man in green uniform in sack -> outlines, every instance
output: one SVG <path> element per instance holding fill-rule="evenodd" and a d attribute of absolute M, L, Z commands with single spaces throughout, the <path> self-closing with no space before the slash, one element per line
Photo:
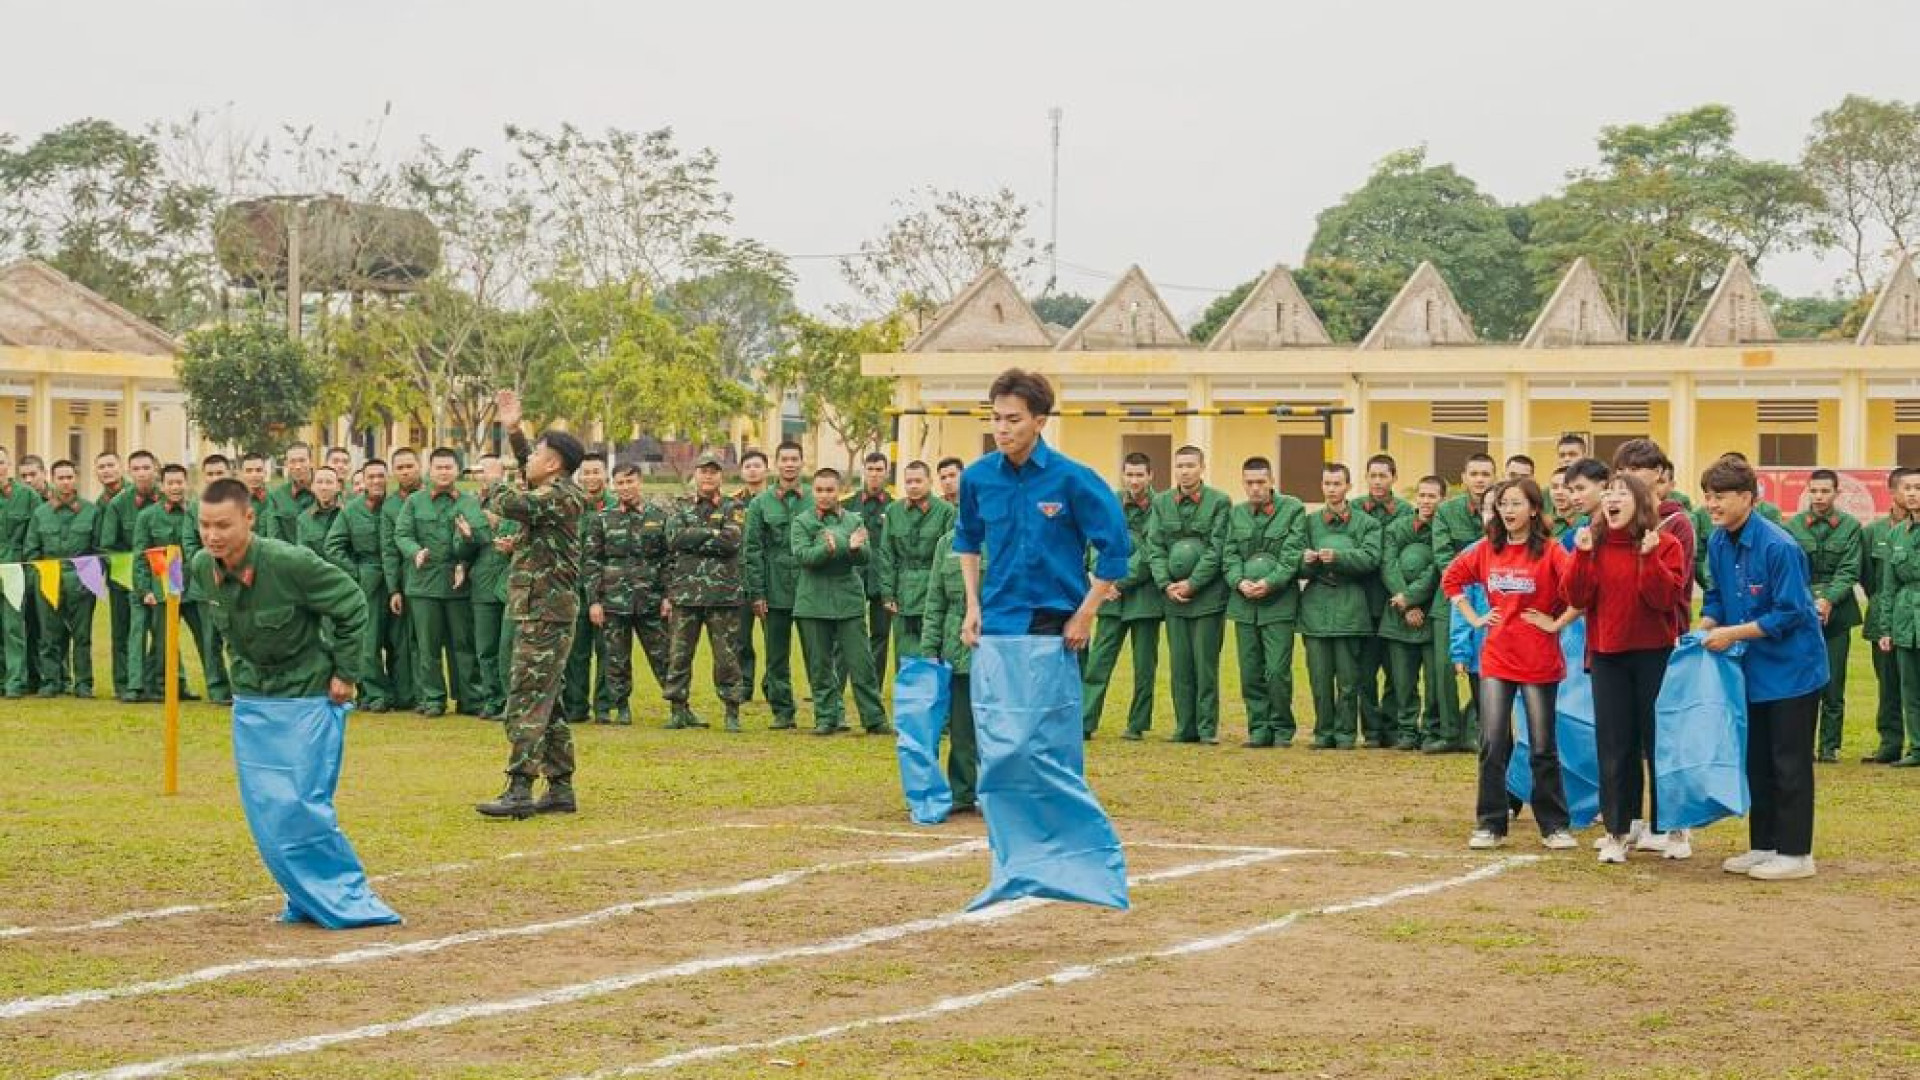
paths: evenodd
<path fill-rule="evenodd" d="M 1218 677 L 1228 591 L 1222 572 L 1231 506 L 1226 494 L 1203 483 L 1206 456 L 1197 446 L 1182 446 L 1174 455 L 1174 488 L 1155 497 L 1148 529 L 1149 562 L 1155 582 L 1166 598 L 1165 619 L 1172 664 L 1172 684 L 1176 729 L 1172 742 L 1218 744 Z"/>
<path fill-rule="evenodd" d="M 329 467 L 309 470 L 309 484 L 307 492 L 313 501 L 293 518 L 299 545 L 339 565 L 343 569 L 351 569 L 346 562 L 334 560 L 327 547 L 327 541 L 341 513 L 342 478 Z"/>
<path fill-rule="evenodd" d="M 861 517 L 876 552 L 884 541 L 885 516 L 887 508 L 893 500 L 887 488 L 890 462 L 884 453 L 873 452 L 866 455 L 863 464 L 863 485 L 858 492 L 847 495 L 844 501 L 845 508 Z M 877 560 L 871 560 L 859 571 L 865 583 L 868 605 L 867 618 L 871 652 L 876 673 L 888 672 L 888 645 L 891 635 L 892 614 L 884 604 L 880 567 Z"/>
<path fill-rule="evenodd" d="M 878 560 L 883 604 L 888 613 L 896 635 L 894 650 L 897 659 L 920 655 L 921 617 L 934 550 L 939 538 L 952 530 L 957 507 L 932 497 L 932 474 L 925 461 L 912 461 L 902 471 L 903 498 L 887 504 L 873 557 Z"/>
<path fill-rule="evenodd" d="M 27 615 L 36 602 L 33 572 L 23 569 L 24 584 L 19 608 L 0 596 L 0 691 L 7 699 L 26 696 L 30 685 L 29 672 L 37 663 L 37 658 L 28 648 Z M 26 482 L 14 478 L 12 457 L 4 447 L 0 447 L 0 564 L 24 561 L 26 533 L 34 512 L 43 500 Z"/>
<path fill-rule="evenodd" d="M 1402 692 L 1418 695 L 1418 688 L 1399 686 L 1387 661 L 1387 643 L 1376 631 L 1363 639 L 1359 673 L 1359 703 L 1362 732 L 1367 744 L 1381 749 L 1395 744 Z M 1390 525 L 1413 515 L 1412 505 L 1396 497 L 1397 461 L 1385 452 L 1370 456 L 1366 465 L 1368 495 L 1359 502 L 1359 509 L 1380 524 L 1383 541 Z M 1371 625 L 1378 627 L 1386 611 L 1389 593 L 1378 573 L 1366 581 Z"/>
<path fill-rule="evenodd" d="M 392 618 L 382 554 L 386 519 L 384 508 L 388 500 L 388 466 L 382 459 L 369 459 L 360 470 L 362 493 L 346 500 L 332 526 L 326 540 L 328 559 L 348 570 L 361 587 L 368 605 L 370 632 L 364 639 L 365 655 L 360 659 L 359 709 L 371 713 L 385 713 L 393 706 L 390 671 L 399 661 L 392 651 L 389 623 Z"/>
<path fill-rule="evenodd" d="M 463 535 L 470 537 L 476 548 L 469 571 L 469 600 L 474 636 L 476 696 L 479 702 L 473 713 L 482 720 L 499 720 L 504 712 L 507 675 L 504 665 L 510 653 L 502 648 L 505 641 L 507 587 L 511 558 L 507 551 L 495 544 L 502 519 L 484 508 L 505 483 L 504 464 L 498 454 L 486 453 L 477 458 L 480 492 L 475 508 L 477 515 L 466 520 Z"/>
<path fill-rule="evenodd" d="M 1470 752 L 1475 748 L 1479 725 L 1477 708 L 1463 706 L 1450 652 L 1450 605 L 1436 602 L 1429 607 L 1425 621 L 1431 625 L 1432 652 L 1428 660 L 1437 676 L 1438 704 L 1428 710 L 1437 718 L 1421 748 L 1425 753 Z M 1463 466 L 1460 493 L 1443 501 L 1434 514 L 1432 546 L 1436 573 L 1442 574 L 1462 549 L 1486 535 L 1481 506 L 1494 480 L 1495 462 L 1485 453 L 1470 454 Z M 1470 687 L 1469 702 L 1477 699 L 1477 687 Z"/>
<path fill-rule="evenodd" d="M 1264 457 L 1252 457 L 1243 462 L 1242 479 L 1247 501 L 1232 508 L 1224 554 L 1224 574 L 1229 593 L 1227 620 L 1234 622 L 1243 700 L 1247 711 L 1247 748 L 1289 747 L 1297 730 L 1293 707 L 1293 653 L 1300 598 L 1297 577 L 1305 549 L 1305 508 L 1298 499 L 1274 492 L 1272 463 Z"/>
<path fill-rule="evenodd" d="M 1837 763 L 1843 735 L 1847 667 L 1853 630 L 1863 623 L 1854 587 L 1861 581 L 1862 529 L 1857 519 L 1836 507 L 1839 477 L 1832 469 L 1817 469 L 1811 474 L 1806 489 L 1808 509 L 1786 520 L 1783 525 L 1808 556 L 1816 611 L 1822 619 L 1831 677 L 1823 694 L 1817 740 L 1817 762 Z"/>
<path fill-rule="evenodd" d="M 184 556 L 186 532 L 192 521 L 186 503 L 188 475 L 183 465 L 169 464 L 159 472 L 159 500 L 141 510 L 135 521 L 131 542 L 133 552 L 132 575 L 134 605 L 131 617 L 130 641 L 137 647 L 129 656 L 129 682 L 139 703 L 164 702 L 166 617 L 165 588 L 155 577 L 147 555 L 148 550 L 179 546 Z M 178 695 L 181 700 L 194 699 L 187 689 L 185 663 L 178 665 Z M 182 627 L 187 626 L 185 603 L 181 605 Z"/>
<path fill-rule="evenodd" d="M 773 730 L 796 729 L 796 702 L 792 679 L 791 649 L 794 636 L 793 609 L 798 570 L 791 547 L 791 523 L 810 508 L 810 496 L 802 487 L 803 454 L 798 442 L 784 441 L 775 451 L 776 484 L 756 497 L 747 509 L 744 542 L 743 575 L 748 605 L 763 622 L 765 671 L 762 689 L 772 713 Z"/>
<path fill-rule="evenodd" d="M 824 467 L 813 476 L 814 508 L 793 522 L 791 544 L 799 569 L 793 613 L 803 639 L 815 714 L 815 735 L 831 735 L 844 729 L 845 683 L 850 681 L 863 728 L 870 735 L 890 734 L 865 629 L 866 600 L 862 569 L 870 563 L 875 539 L 859 516 L 840 501 L 840 473 Z"/>
<path fill-rule="evenodd" d="M 1322 469 L 1323 506 L 1305 517 L 1305 547 L 1299 575 L 1306 581 L 1301 600 L 1300 630 L 1306 641 L 1307 663 L 1315 710 L 1314 749 L 1350 749 L 1354 745 L 1359 718 L 1360 659 L 1364 640 L 1377 632 L 1367 591 L 1367 580 L 1378 576 L 1382 554 L 1382 529 L 1372 517 L 1356 512 L 1349 500 L 1352 479 L 1345 464 L 1330 463 Z"/>
<path fill-rule="evenodd" d="M 608 679 L 604 636 L 591 624 L 588 615 L 591 601 L 589 584 L 583 576 L 579 621 L 573 640 L 562 698 L 562 707 L 569 723 L 585 723 L 591 715 L 595 721 L 605 723 L 609 718 L 612 700 Z M 583 539 L 590 530 L 592 517 L 614 507 L 618 502 L 608 483 L 607 463 L 599 456 L 590 456 L 582 462 L 577 479 L 588 502 L 578 532 Z"/>
<path fill-rule="evenodd" d="M 590 600 L 589 620 L 603 638 L 608 674 L 612 724 L 627 725 L 632 723 L 633 649 L 636 637 L 657 684 L 665 687 L 670 659 L 666 573 L 670 556 L 667 540 L 668 514 L 664 507 L 644 497 L 640 467 L 630 462 L 615 467 L 613 485 L 617 501 L 615 507 L 587 517 L 589 531 L 585 537 L 583 569 Z"/>
<path fill-rule="evenodd" d="M 458 712 L 475 709 L 475 662 L 466 570 L 480 546 L 470 534 L 464 534 L 456 523 L 479 514 L 471 497 L 458 490 L 459 463 L 453 449 L 437 447 L 429 457 L 429 486 L 409 497 L 396 525 L 396 545 L 406 568 L 406 599 L 415 638 L 416 714 L 439 717 L 447 711 L 450 696 Z"/>
<path fill-rule="evenodd" d="M 283 463 L 286 479 L 271 489 L 268 499 L 268 509 L 275 519 L 279 536 L 290 542 L 298 542 L 301 515 L 313 507 L 316 497 L 313 487 L 314 471 L 311 448 L 305 442 L 295 442 L 285 451 Z"/>
<path fill-rule="evenodd" d="M 1900 674 L 1896 656 L 1890 648 L 1881 648 L 1882 639 L 1890 636 L 1891 612 L 1898 592 L 1886 579 L 1887 557 L 1894 533 L 1909 519 L 1899 494 L 1901 479 L 1910 469 L 1901 466 L 1890 471 L 1886 481 L 1891 500 L 1889 513 L 1864 528 L 1862 538 L 1862 583 L 1869 599 L 1862 630 L 1871 653 L 1878 693 L 1876 715 L 1878 747 L 1861 760 L 1867 764 L 1890 764 L 1903 756 L 1904 728 Z"/>
<path fill-rule="evenodd" d="M 580 561 L 579 526 L 587 499 L 571 478 L 585 456 L 579 440 L 564 432 L 547 431 L 530 447 L 520 428 L 521 402 L 511 390 L 496 394 L 496 416 L 507 431 L 524 483 L 506 483 L 495 490 L 486 510 L 518 528 L 512 531 L 508 616 L 514 627 L 504 722 L 510 744 L 507 787 L 497 799 L 475 806 L 484 816 L 522 819 L 538 813 L 575 812 L 578 801 L 572 783 L 576 765 L 571 730 L 558 708 L 567 658 L 578 617 Z M 532 796 L 533 782 L 544 775 L 548 788 L 537 801 Z"/>
<path fill-rule="evenodd" d="M 966 611 L 966 594 L 959 556 L 952 552 L 953 533 L 950 529 L 937 543 L 921 621 L 922 635 L 918 654 L 951 666 L 950 699 L 947 727 L 948 745 L 947 774 L 952 796 L 952 814 L 977 813 L 978 750 L 972 711 L 970 688 L 971 649 L 962 641 L 961 630 Z M 988 555 L 983 551 L 981 560 L 984 573 Z M 949 505 L 957 505 L 957 490 Z"/>
<path fill-rule="evenodd" d="M 740 732 L 739 706 L 745 695 L 734 647 L 745 601 L 740 558 L 746 511 L 720 492 L 722 468 L 719 456 L 708 451 L 695 460 L 695 492 L 677 499 L 669 516 L 668 541 L 672 557 L 668 572 L 670 659 L 665 696 L 671 707 L 668 729 L 704 728 L 708 726 L 690 708 L 692 665 L 704 626 L 712 655 L 713 682 L 725 708 L 725 730 Z"/>
<path fill-rule="evenodd" d="M 103 496 L 99 504 L 99 535 L 95 549 L 106 555 L 133 551 L 133 535 L 138 515 L 159 500 L 157 458 L 146 450 L 136 450 L 126 460 L 126 480 L 118 479 L 118 458 L 107 454 L 96 464 L 97 471 L 112 463 L 118 485 L 112 497 Z M 134 656 L 146 653 L 152 644 L 135 635 L 132 592 L 108 575 L 108 591 L 114 694 L 118 700 L 132 704 L 141 698 L 141 685 L 131 677 Z"/>
<path fill-rule="evenodd" d="M 391 491 L 381 506 L 383 522 L 383 568 L 389 595 L 389 673 L 391 681 L 389 703 L 394 710 L 413 709 L 418 702 L 414 637 L 411 608 L 404 601 L 409 566 L 400 554 L 397 542 L 397 529 L 400 517 L 409 499 L 424 488 L 424 479 L 417 454 L 412 448 L 400 447 L 391 454 Z"/>
<path fill-rule="evenodd" d="M 1117 491 L 1132 542 L 1127 576 L 1111 584 L 1108 597 L 1097 614 L 1095 634 L 1088 651 L 1083 678 L 1083 734 L 1090 739 L 1099 726 L 1108 690 L 1124 643 L 1131 639 L 1132 691 L 1123 739 L 1139 742 L 1151 727 L 1160 649 L 1160 637 L 1166 601 L 1161 589 L 1155 584 L 1147 547 L 1147 535 L 1155 496 L 1151 462 L 1144 453 L 1129 453 L 1122 462 L 1122 487 Z"/>
<path fill-rule="evenodd" d="M 44 594 L 37 594 L 41 630 L 40 697 L 55 697 L 70 691 L 77 698 L 93 697 L 92 628 L 96 597 L 81 582 L 70 558 L 95 553 L 99 516 L 98 506 L 79 497 L 76 467 L 71 461 L 56 461 L 50 469 L 52 487 L 49 499 L 36 508 L 27 530 L 24 555 L 27 560 L 57 560 L 59 606 L 50 605 Z"/>
<path fill-rule="evenodd" d="M 1417 484 L 1413 515 L 1399 519 L 1384 529 L 1382 578 L 1390 597 L 1379 624 L 1379 635 L 1386 643 L 1395 686 L 1401 689 L 1391 731 L 1397 750 L 1421 750 L 1421 672 L 1425 670 L 1426 723 L 1428 736 L 1434 736 L 1438 717 L 1435 707 L 1443 671 L 1432 663 L 1432 607 L 1439 581 L 1432 547 L 1434 516 L 1446 492 L 1445 482 L 1436 476 L 1427 476 Z M 1451 676 L 1450 665 L 1444 673 Z"/>
<path fill-rule="evenodd" d="M 768 488 L 769 461 L 766 454 L 758 449 L 748 449 L 739 460 L 740 487 L 731 496 L 740 506 L 750 508 L 753 501 Z M 741 632 L 736 649 L 743 675 L 743 704 L 752 700 L 758 658 L 753 639 L 754 624 L 758 621 L 757 611 L 749 604 L 742 609 Z"/>

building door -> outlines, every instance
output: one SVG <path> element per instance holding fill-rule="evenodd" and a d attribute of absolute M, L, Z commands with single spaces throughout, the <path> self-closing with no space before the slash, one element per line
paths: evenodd
<path fill-rule="evenodd" d="M 1318 504 L 1323 500 L 1320 484 L 1325 452 L 1324 440 L 1319 434 L 1281 434 L 1277 436 L 1276 455 L 1276 481 L 1281 493 L 1293 496 L 1311 504 Z"/>
<path fill-rule="evenodd" d="M 1121 474 L 1121 465 L 1126 457 L 1134 453 L 1145 454 L 1151 463 L 1153 483 L 1156 490 L 1164 490 L 1172 486 L 1171 460 L 1173 451 L 1173 440 L 1170 432 L 1141 431 L 1143 432 L 1122 432 L 1119 458 L 1113 462 L 1111 474 L 1101 470 L 1102 474 L 1114 478 L 1116 488 Z"/>

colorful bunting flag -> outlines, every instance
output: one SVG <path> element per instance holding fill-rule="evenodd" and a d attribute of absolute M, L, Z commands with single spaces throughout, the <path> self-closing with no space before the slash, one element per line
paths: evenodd
<path fill-rule="evenodd" d="M 177 545 L 170 545 L 165 552 L 167 563 L 166 579 L 170 592 L 177 597 L 184 594 L 184 562 L 182 548 Z"/>
<path fill-rule="evenodd" d="M 107 595 L 106 583 L 102 560 L 97 556 L 78 556 L 70 559 L 78 578 L 84 587 L 98 599 L 105 599 Z"/>
<path fill-rule="evenodd" d="M 61 579 L 59 560 L 44 559 L 33 562 L 41 590 L 50 606 L 57 609 L 60 601 Z"/>
<path fill-rule="evenodd" d="M 22 564 L 0 564 L 0 594 L 4 595 L 5 602 L 15 609 L 24 611 L 25 581 L 25 573 Z"/>
<path fill-rule="evenodd" d="M 133 552 L 117 552 L 108 555 L 109 579 L 126 591 L 131 591 L 133 587 Z"/>

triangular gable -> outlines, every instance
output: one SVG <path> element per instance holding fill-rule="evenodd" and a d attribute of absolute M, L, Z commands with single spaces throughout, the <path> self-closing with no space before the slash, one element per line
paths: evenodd
<path fill-rule="evenodd" d="M 1910 254 L 1903 253 L 1898 263 L 1881 288 L 1856 339 L 1858 345 L 1899 344 L 1920 341 L 1920 277 L 1916 277 Z"/>
<path fill-rule="evenodd" d="M 1060 351 L 1165 347 L 1185 345 L 1188 341 L 1170 310 L 1137 264 L 1129 268 L 1109 293 L 1085 313 L 1055 347 Z"/>
<path fill-rule="evenodd" d="M 1605 295 L 1599 277 L 1583 255 L 1571 266 L 1536 319 L 1523 342 L 1524 348 L 1546 348 L 1623 343 L 1628 339 L 1624 327 L 1616 317 Z"/>
<path fill-rule="evenodd" d="M 177 351 L 177 342 L 158 328 L 39 260 L 25 259 L 0 268 L 0 340 L 11 344 L 85 351 L 170 355 Z"/>
<path fill-rule="evenodd" d="M 1777 340 L 1778 336 L 1770 315 L 1746 264 L 1736 255 L 1731 257 L 1712 294 L 1697 320 L 1687 342 L 1688 347 L 1711 347 Z"/>
<path fill-rule="evenodd" d="M 1265 274 L 1208 343 L 1208 351 L 1257 351 L 1300 346 L 1329 345 L 1331 340 L 1323 325 L 1284 266 L 1275 266 Z"/>
<path fill-rule="evenodd" d="M 1449 287 L 1430 262 L 1422 261 L 1362 341 L 1360 348 L 1364 350 L 1419 348 L 1447 345 L 1468 345 L 1478 343 L 1471 323 L 1457 302 Z"/>
<path fill-rule="evenodd" d="M 1049 348 L 1054 341 L 1011 279 L 999 267 L 989 267 L 937 314 L 933 321 L 905 346 L 907 352 L 985 351 L 1014 348 Z"/>

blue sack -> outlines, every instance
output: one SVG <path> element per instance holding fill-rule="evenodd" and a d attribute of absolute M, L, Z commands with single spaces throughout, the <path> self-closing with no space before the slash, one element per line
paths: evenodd
<path fill-rule="evenodd" d="M 1480 666 L 1480 656 L 1486 637 L 1486 629 L 1473 627 L 1448 601 L 1449 660 L 1454 664 L 1463 665 L 1469 675 L 1477 677 Z M 1478 615 L 1486 615 L 1491 609 L 1484 587 L 1477 583 L 1472 583 L 1463 588 L 1463 595 L 1468 601 L 1470 608 Z"/>
<path fill-rule="evenodd" d="M 979 754 L 978 801 L 986 821 L 992 857 L 992 882 L 969 906 L 970 911 L 1004 900 L 1030 896 L 1090 903 L 1125 910 L 1129 907 L 1126 864 L 1119 837 L 1085 780 L 1080 678 L 1076 659 L 1056 636 L 982 636 L 972 656 L 971 687 Z"/>
<path fill-rule="evenodd" d="M 282 922 L 314 922 L 330 930 L 398 923 L 401 918 L 373 894 L 359 860 L 339 827 L 333 803 L 342 764 L 346 707 L 333 704 L 327 697 L 275 699 L 236 697 L 233 708 L 233 744 L 241 797 L 247 820 L 263 863 L 288 898 Z"/>
<path fill-rule="evenodd" d="M 1585 618 L 1579 618 L 1563 629 L 1559 637 L 1567 674 L 1557 689 L 1555 736 L 1564 791 L 1572 829 L 1584 829 L 1600 815 L 1598 754 L 1591 678 L 1584 665 L 1587 642 Z M 1506 779 L 1509 794 L 1525 803 L 1531 799 L 1530 739 L 1523 695 L 1516 697 L 1514 709 L 1515 744 Z"/>
<path fill-rule="evenodd" d="M 939 750 L 950 707 L 952 668 L 949 664 L 921 657 L 902 658 L 893 689 L 893 712 L 897 737 L 896 748 L 904 794 L 913 823 L 921 825 L 938 825 L 946 820 L 952 808 L 952 792 L 947 778 L 940 766 Z"/>
<path fill-rule="evenodd" d="M 1700 828 L 1727 817 L 1744 816 L 1751 806 L 1745 764 L 1748 724 L 1744 673 L 1739 657 L 1745 651 L 1741 644 L 1717 655 L 1703 646 L 1704 635 L 1696 632 L 1683 636 L 1671 656 L 1656 706 L 1654 770 L 1660 829 Z"/>

